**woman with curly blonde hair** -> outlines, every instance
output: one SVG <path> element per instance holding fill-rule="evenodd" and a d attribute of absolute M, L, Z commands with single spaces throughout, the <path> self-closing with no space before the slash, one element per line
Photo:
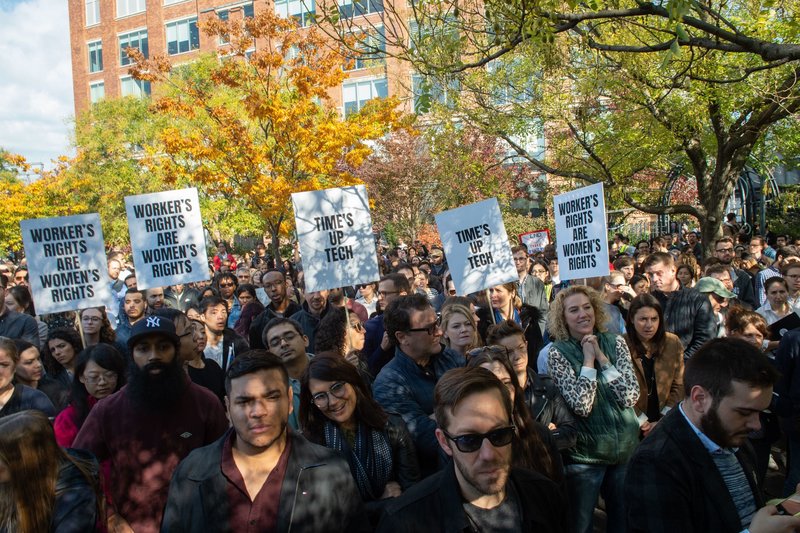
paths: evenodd
<path fill-rule="evenodd" d="M 572 286 L 559 292 L 551 304 L 548 316 L 548 330 L 554 341 L 548 352 L 548 370 L 567 404 L 574 414 L 578 431 L 576 446 L 567 452 L 569 464 L 565 467 L 568 494 L 576 512 L 573 522 L 573 531 L 584 533 L 592 530 L 593 510 L 600 494 L 604 497 L 608 519 L 607 532 L 625 531 L 624 501 L 622 491 L 627 462 L 638 443 L 639 427 L 633 407 L 638 399 L 640 391 L 627 345 L 622 337 L 604 331 L 607 318 L 601 295 L 595 290 L 585 286 Z"/>

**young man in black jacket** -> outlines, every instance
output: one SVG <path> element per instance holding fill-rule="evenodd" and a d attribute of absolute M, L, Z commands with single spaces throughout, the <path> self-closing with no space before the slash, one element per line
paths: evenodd
<path fill-rule="evenodd" d="M 226 376 L 226 406 L 232 429 L 217 441 L 192 453 L 179 465 L 171 482 L 161 532 L 219 532 L 260 531 L 323 533 L 369 531 L 369 525 L 359 493 L 346 461 L 334 451 L 311 443 L 288 428 L 288 416 L 292 409 L 292 392 L 286 371 L 278 357 L 264 350 L 253 350 L 237 358 L 232 364 Z"/>
<path fill-rule="evenodd" d="M 414 486 L 387 505 L 377 529 L 378 533 L 395 532 L 444 532 L 481 531 L 562 532 L 567 529 L 567 510 L 565 498 L 553 482 L 534 472 L 511 467 L 512 443 L 517 436 L 513 424 L 511 399 L 507 388 L 488 370 L 479 367 L 454 369 L 447 372 L 436 385 L 435 398 L 436 437 L 439 445 L 452 460 L 445 468 Z"/>

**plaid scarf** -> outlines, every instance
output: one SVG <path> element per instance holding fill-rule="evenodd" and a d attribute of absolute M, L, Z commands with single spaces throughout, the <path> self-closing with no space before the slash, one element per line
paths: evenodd
<path fill-rule="evenodd" d="M 378 500 L 382 496 L 384 488 L 389 481 L 393 470 L 392 451 L 387 438 L 383 432 L 368 428 L 363 423 L 358 423 L 354 445 L 352 448 L 340 428 L 330 420 L 326 420 L 324 428 L 325 447 L 342 452 L 347 459 L 362 498 L 366 501 Z"/>

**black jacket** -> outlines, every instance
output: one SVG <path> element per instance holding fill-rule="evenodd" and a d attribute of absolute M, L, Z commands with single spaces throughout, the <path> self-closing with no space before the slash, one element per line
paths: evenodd
<path fill-rule="evenodd" d="M 536 369 L 538 353 L 544 347 L 543 338 L 543 333 L 539 325 L 542 313 L 539 309 L 530 305 L 523 304 L 519 310 L 521 326 L 525 333 L 525 338 L 528 345 L 528 364 L 530 368 Z M 492 315 L 493 309 L 482 308 L 477 309 L 477 314 L 480 320 L 478 324 L 478 329 L 481 340 L 486 341 L 488 330 L 495 322 Z"/>
<path fill-rule="evenodd" d="M 99 465 L 93 455 L 83 450 L 67 449 L 68 454 L 85 465 L 87 472 L 93 479 L 87 479 L 86 475 L 71 461 L 65 460 L 59 466 L 55 489 L 55 498 L 52 519 L 51 531 L 62 533 L 83 533 L 96 531 L 96 526 L 98 514 L 98 493 L 95 488 L 99 489 Z"/>
<path fill-rule="evenodd" d="M 687 288 L 667 293 L 656 291 L 652 293 L 658 300 L 662 307 L 665 320 L 666 330 L 678 336 L 684 348 L 684 359 L 688 360 L 704 343 L 716 337 L 717 326 L 708 296 L 692 288 Z"/>
<path fill-rule="evenodd" d="M 249 350 L 248 341 L 236 333 L 233 329 L 225 328 L 223 331 L 223 340 L 222 363 L 220 366 L 225 373 L 228 367 L 234 358 Z"/>
<path fill-rule="evenodd" d="M 677 407 L 664 416 L 639 446 L 629 463 L 624 488 L 629 532 L 664 533 L 689 533 L 694 532 L 737 533 L 743 530 L 736 508 L 723 479 L 711 456 Z M 752 489 L 757 509 L 764 505 L 760 491 L 756 485 L 754 469 L 754 455 L 750 442 L 746 441 L 736 454 Z"/>
<path fill-rule="evenodd" d="M 737 294 L 738 299 L 746 303 L 754 310 L 758 308 L 758 299 L 756 295 L 752 277 L 749 273 L 743 270 L 732 268 L 732 274 L 735 274 L 736 278 L 734 282 L 734 288 L 733 292 Z"/>
<path fill-rule="evenodd" d="M 530 408 L 532 417 L 546 428 L 551 422 L 558 427 L 551 432 L 559 452 L 574 447 L 577 439 L 577 430 L 574 417 L 557 387 L 550 376 L 538 374 L 528 367 L 528 383 L 524 390 L 526 404 Z"/>
<path fill-rule="evenodd" d="M 308 304 L 303 302 L 301 309 L 289 317 L 297 321 L 301 325 L 304 334 L 308 337 L 310 350 L 316 350 L 315 339 L 317 329 L 321 320 L 327 313 L 330 308 L 330 304 L 326 305 L 321 314 L 317 316 L 311 313 L 308 309 Z"/>
<path fill-rule="evenodd" d="M 165 292 L 165 304 L 171 308 L 185 312 L 190 307 L 195 306 L 199 306 L 200 296 L 200 292 L 193 288 L 185 287 L 182 293 L 179 295 L 169 288 Z"/>
<path fill-rule="evenodd" d="M 365 532 L 370 530 L 362 502 L 346 461 L 334 451 L 311 443 L 301 436 L 289 430 L 291 450 L 281 489 L 277 523 L 277 532 L 293 531 L 298 533 L 337 532 Z M 221 470 L 222 451 L 226 440 L 230 435 L 230 431 L 210 445 L 195 450 L 179 464 L 172 478 L 161 528 L 162 533 L 187 532 L 209 532 L 222 533 L 230 531 L 230 512 L 226 489 L 227 481 Z"/>
<path fill-rule="evenodd" d="M 268 347 L 264 345 L 262 338 L 263 332 L 267 324 L 273 319 L 280 316 L 275 312 L 273 304 L 271 303 L 265 309 L 265 310 L 254 318 L 249 329 L 249 344 L 251 349 L 267 349 Z M 289 304 L 282 317 L 290 317 L 302 309 L 300 305 L 289 299 Z"/>
<path fill-rule="evenodd" d="M 401 533 L 440 532 L 450 533 L 475 531 L 463 509 L 461 492 L 456 478 L 454 464 L 452 460 L 444 469 L 425 479 L 387 505 L 376 531 L 380 533 L 396 532 Z M 508 481 L 514 484 L 523 515 L 522 532 L 567 532 L 567 505 L 562 493 L 553 482 L 534 472 L 512 467 Z"/>

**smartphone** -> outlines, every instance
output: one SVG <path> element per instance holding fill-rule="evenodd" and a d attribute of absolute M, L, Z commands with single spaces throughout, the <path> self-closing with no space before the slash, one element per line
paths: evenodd
<path fill-rule="evenodd" d="M 783 500 L 778 500 L 775 504 L 779 515 L 794 515 L 796 516 L 800 514 L 800 494 L 796 493 L 791 496 Z"/>

